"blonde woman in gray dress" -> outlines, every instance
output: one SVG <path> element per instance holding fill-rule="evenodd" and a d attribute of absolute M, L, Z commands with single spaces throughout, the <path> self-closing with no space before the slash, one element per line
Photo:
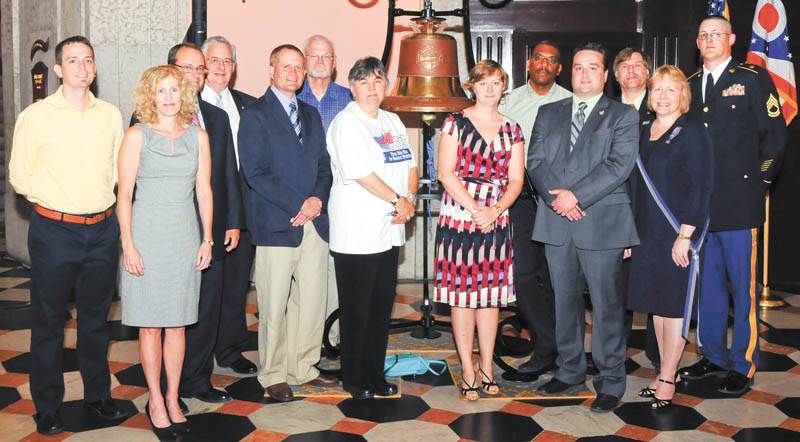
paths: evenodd
<path fill-rule="evenodd" d="M 156 66 L 144 72 L 134 92 L 135 114 L 140 122 L 126 132 L 119 155 L 118 215 L 120 223 L 124 270 L 121 274 L 122 324 L 140 327 L 139 342 L 141 360 L 149 391 L 149 399 L 146 410 L 155 434 L 163 436 L 189 431 L 188 423 L 178 404 L 178 390 L 185 349 L 184 327 L 197 321 L 201 271 L 210 266 L 212 250 L 212 193 L 210 184 L 211 162 L 208 137 L 205 131 L 192 122 L 196 110 L 194 105 L 196 92 L 180 70 L 173 66 Z M 160 377 L 162 357 L 167 379 L 166 401 L 161 393 Z M 193 196 L 198 201 L 202 230 L 198 225 Z"/>

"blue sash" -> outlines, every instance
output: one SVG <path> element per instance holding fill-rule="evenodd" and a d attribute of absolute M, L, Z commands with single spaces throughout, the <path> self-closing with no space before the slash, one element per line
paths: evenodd
<path fill-rule="evenodd" d="M 682 336 L 688 340 L 688 334 L 696 285 L 699 276 L 700 264 L 700 257 L 699 252 L 702 246 L 707 233 L 710 220 L 710 217 L 706 221 L 699 239 L 695 242 L 690 242 L 690 248 L 692 255 L 690 267 L 690 275 L 687 289 L 683 315 Z M 653 183 L 646 170 L 639 155 L 637 158 L 637 165 L 645 183 L 651 195 L 669 223 L 676 233 L 680 234 L 680 223 L 670 210 Z M 697 344 L 701 345 L 699 334 L 697 336 Z M 698 313 L 698 329 L 700 319 Z"/>

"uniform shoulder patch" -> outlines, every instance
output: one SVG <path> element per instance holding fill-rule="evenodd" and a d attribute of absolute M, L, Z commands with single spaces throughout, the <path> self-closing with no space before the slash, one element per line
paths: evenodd
<path fill-rule="evenodd" d="M 749 65 L 742 64 L 740 64 L 736 67 L 743 70 L 748 71 L 754 74 L 758 74 L 759 72 L 757 71 L 755 66 L 753 65 L 747 64 Z"/>
<path fill-rule="evenodd" d="M 781 112 L 780 104 L 777 98 L 770 92 L 769 98 L 767 100 L 766 105 L 767 113 L 769 117 L 774 118 L 780 116 L 780 110 Z"/>

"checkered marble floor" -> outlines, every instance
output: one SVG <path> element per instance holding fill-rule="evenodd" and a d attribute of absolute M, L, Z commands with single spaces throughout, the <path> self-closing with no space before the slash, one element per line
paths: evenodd
<path fill-rule="evenodd" d="M 312 397 L 281 404 L 263 398 L 263 390 L 254 377 L 242 377 L 225 368 L 216 367 L 212 380 L 216 387 L 226 389 L 235 399 L 227 404 L 210 404 L 188 399 L 192 435 L 182 441 L 411 441 L 415 442 L 474 441 L 723 441 L 800 441 L 800 295 L 780 294 L 792 305 L 782 310 L 761 313 L 761 361 L 753 388 L 738 398 L 724 397 L 705 384 L 682 382 L 673 408 L 655 413 L 636 394 L 654 375 L 642 351 L 644 317 L 637 316 L 629 350 L 627 391 L 621 407 L 609 414 L 589 413 L 589 400 L 490 400 L 471 402 L 460 400 L 449 373 L 404 378 L 401 398 L 360 401 L 337 397 Z M 121 326 L 119 300 L 115 301 L 108 318 L 113 330 L 109 353 L 113 398 L 136 413 L 120 422 L 105 422 L 83 411 L 82 384 L 76 361 L 76 325 L 74 308 L 66 323 L 63 366 L 66 388 L 62 415 L 67 431 L 51 438 L 38 435 L 31 415 L 35 412 L 29 389 L 30 342 L 29 272 L 14 261 L 0 258 L 0 441 L 156 441 L 143 410 L 147 398 L 135 331 Z M 419 318 L 420 284 L 400 284 L 393 317 Z M 250 293 L 247 318 L 251 333 L 250 347 L 245 356 L 257 362 L 255 292 Z M 698 359 L 694 346 L 689 344 L 682 363 L 692 363 Z M 426 356 L 443 359 L 454 355 L 447 351 Z"/>

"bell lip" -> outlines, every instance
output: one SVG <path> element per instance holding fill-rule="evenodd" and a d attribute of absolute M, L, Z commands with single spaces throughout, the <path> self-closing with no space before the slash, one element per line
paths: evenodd
<path fill-rule="evenodd" d="M 453 112 L 461 110 L 473 104 L 470 99 L 461 97 L 397 97 L 387 96 L 382 103 L 382 108 L 388 111 L 397 112 L 428 112 L 432 113 L 439 112 Z"/>

